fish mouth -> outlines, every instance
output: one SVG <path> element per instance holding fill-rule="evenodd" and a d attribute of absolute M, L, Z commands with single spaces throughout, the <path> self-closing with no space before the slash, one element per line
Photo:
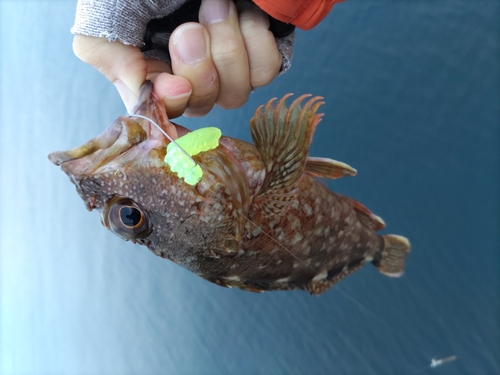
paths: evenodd
<path fill-rule="evenodd" d="M 141 87 L 138 102 L 129 116 L 120 116 L 109 125 L 101 134 L 82 145 L 67 151 L 57 151 L 48 155 L 49 160 L 56 165 L 60 165 L 63 170 L 68 176 L 73 177 L 92 174 L 112 164 L 116 170 L 116 163 L 123 165 L 142 158 L 153 149 L 164 150 L 170 141 L 161 131 L 149 121 L 143 118 L 133 117 L 133 115 L 139 115 L 150 119 L 160 126 L 172 139 L 178 139 L 177 127 L 169 121 L 163 105 L 153 92 L 153 84 L 147 80 Z"/>

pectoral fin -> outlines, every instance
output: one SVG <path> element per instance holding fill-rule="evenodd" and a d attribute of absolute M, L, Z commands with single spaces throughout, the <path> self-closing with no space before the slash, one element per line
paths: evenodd
<path fill-rule="evenodd" d="M 327 158 L 313 157 L 308 157 L 306 163 L 305 168 L 305 172 L 314 177 L 327 178 L 331 179 L 335 179 L 347 176 L 355 176 L 357 173 L 356 169 L 353 168 L 346 164 L 342 162 Z"/>
<path fill-rule="evenodd" d="M 312 97 L 301 107 L 301 102 L 310 95 L 304 95 L 299 97 L 287 108 L 284 101 L 292 94 L 287 94 L 273 107 L 274 98 L 265 105 L 258 108 L 250 122 L 251 135 L 266 167 L 266 175 L 259 194 L 255 198 L 254 202 L 260 205 L 266 215 L 278 215 L 284 212 L 288 206 L 297 198 L 297 186 L 305 167 L 309 148 L 315 128 L 319 122 L 322 115 L 315 113 L 321 104 L 321 97 Z"/>

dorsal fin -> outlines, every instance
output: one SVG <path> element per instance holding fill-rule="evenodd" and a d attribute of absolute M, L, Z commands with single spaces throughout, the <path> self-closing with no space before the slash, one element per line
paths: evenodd
<path fill-rule="evenodd" d="M 373 230 L 377 231 L 385 227 L 385 223 L 383 219 L 371 212 L 370 210 L 360 203 L 354 200 L 355 199 L 348 198 L 357 215 L 359 220 L 365 225 Z"/>
<path fill-rule="evenodd" d="M 259 106 L 250 122 L 250 128 L 252 137 L 266 167 L 266 175 L 259 195 L 255 197 L 255 201 L 263 210 L 266 215 L 278 215 L 284 212 L 289 204 L 296 199 L 296 189 L 305 167 L 307 155 L 314 131 L 322 115 L 315 113 L 321 104 L 321 97 L 310 98 L 303 107 L 300 106 L 301 102 L 310 95 L 303 95 L 294 100 L 288 109 L 285 105 L 285 100 L 293 94 L 287 94 L 273 107 L 274 99 L 270 100 L 262 110 L 263 106 Z"/>
<path fill-rule="evenodd" d="M 353 168 L 346 164 L 342 162 L 327 158 L 316 157 L 312 157 L 308 156 L 305 167 L 305 172 L 314 177 L 327 178 L 331 179 L 335 179 L 347 176 L 355 176 L 357 173 L 356 169 Z"/>

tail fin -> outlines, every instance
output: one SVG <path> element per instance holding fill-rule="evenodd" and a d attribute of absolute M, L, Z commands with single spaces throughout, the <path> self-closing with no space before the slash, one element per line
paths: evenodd
<path fill-rule="evenodd" d="M 378 259 L 373 262 L 375 266 L 381 273 L 390 277 L 400 277 L 404 272 L 404 263 L 405 259 L 410 252 L 410 244 L 407 238 L 397 235 L 383 235 L 384 243 L 384 247 L 381 252 Z"/>

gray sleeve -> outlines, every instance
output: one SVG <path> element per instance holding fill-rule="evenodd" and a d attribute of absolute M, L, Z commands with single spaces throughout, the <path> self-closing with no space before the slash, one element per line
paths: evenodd
<path fill-rule="evenodd" d="M 96 37 L 103 37 L 112 42 L 117 41 L 142 48 L 146 59 L 158 59 L 170 63 L 170 58 L 168 50 L 168 41 L 172 30 L 155 33 L 151 38 L 152 44 L 145 49 L 145 37 L 149 22 L 154 19 L 166 17 L 175 11 L 189 0 L 150 0 L 146 1 L 130 0 L 78 0 L 74 26 L 70 29 L 72 33 Z M 294 39 L 294 32 L 286 37 L 276 38 L 277 45 L 283 57 L 281 73 L 287 71 L 291 65 L 292 50 Z"/>
<path fill-rule="evenodd" d="M 119 41 L 125 44 L 140 47 L 144 45 L 143 39 L 145 34 L 148 22 L 152 19 L 164 17 L 174 11 L 187 0 L 151 0 L 147 1 L 127 0 L 78 0 L 75 19 L 75 23 L 71 30 L 72 34 L 79 34 L 96 37 L 106 37 L 110 42 Z"/>
<path fill-rule="evenodd" d="M 277 46 L 283 57 L 282 62 L 280 73 L 281 74 L 287 71 L 291 67 L 291 63 L 295 33 L 293 32 L 287 36 L 280 38 L 276 38 Z"/>

